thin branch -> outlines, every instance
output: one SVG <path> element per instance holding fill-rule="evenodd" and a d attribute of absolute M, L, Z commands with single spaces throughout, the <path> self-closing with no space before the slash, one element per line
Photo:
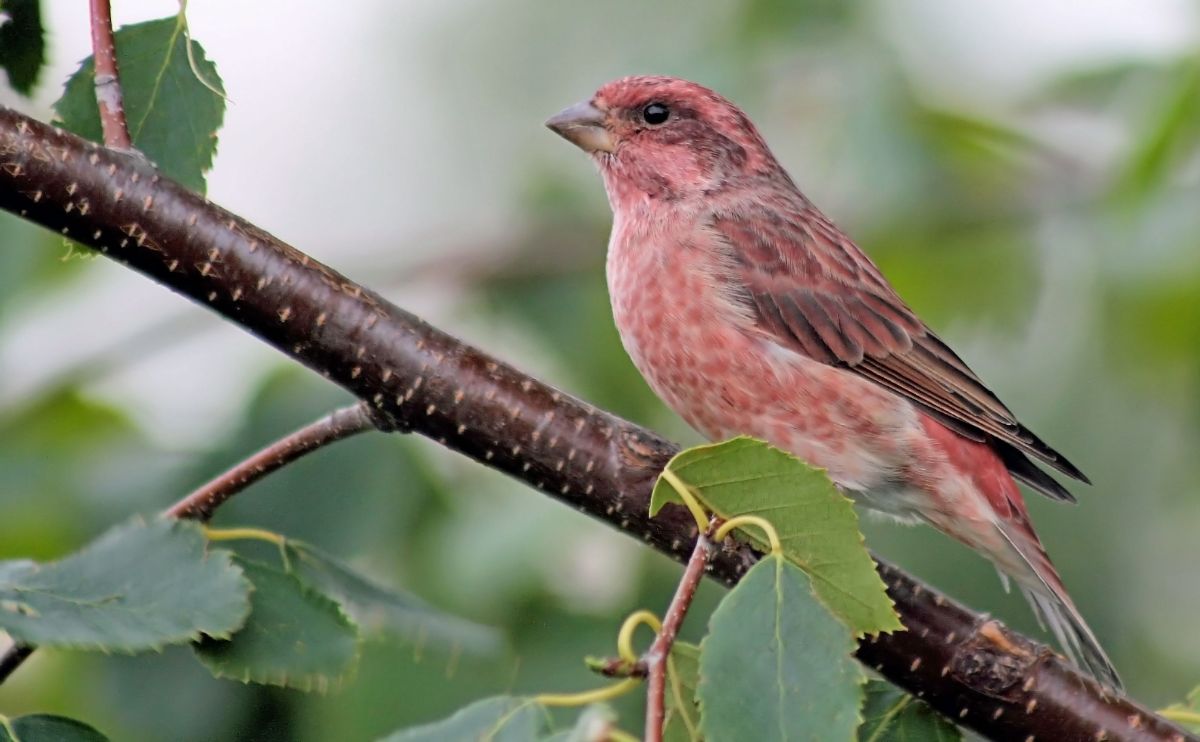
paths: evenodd
<path fill-rule="evenodd" d="M 675 594 L 664 617 L 662 628 L 652 645 L 642 658 L 647 670 L 647 702 L 644 738 L 646 742 L 662 742 L 664 729 L 666 674 L 670 652 L 705 571 L 710 551 L 710 540 L 702 533 L 696 540 L 695 545 Z"/>
<path fill-rule="evenodd" d="M 133 149 L 126 119 L 115 49 L 109 0 L 90 0 L 91 30 L 94 64 L 94 85 L 104 139 L 107 146 L 125 150 Z"/>
<path fill-rule="evenodd" d="M 105 149 L 0 106 L 0 207 L 90 246 L 212 309 L 356 395 L 395 427 L 420 433 L 612 525 L 682 562 L 693 550 L 697 533 L 689 513 L 670 506 L 651 519 L 647 510 L 653 482 L 678 447 L 656 434 L 562 393 L 433 327 L 244 220 L 166 178 L 140 158 Z M 1197 740 L 1141 705 L 1108 692 L 1046 648 L 967 609 L 882 560 L 876 562 L 907 630 L 860 642 L 858 658 L 951 719 L 993 739 Z M 737 581 L 759 557 L 744 547 L 717 551 L 711 558 L 711 575 L 729 584 Z M 357 197 L 352 188 L 336 194 L 343 200 Z"/>
<path fill-rule="evenodd" d="M 363 403 L 356 403 L 329 414 L 271 444 L 195 490 L 168 509 L 165 513 L 172 517 L 207 521 L 222 504 L 254 482 L 312 452 L 332 443 L 377 428 Z"/>
<path fill-rule="evenodd" d="M 312 452 L 337 441 L 378 428 L 369 409 L 364 403 L 357 403 L 337 410 L 313 422 L 266 447 L 190 493 L 165 511 L 166 516 L 207 521 L 221 505 L 253 483 Z M 13 642 L 0 657 L 0 685 L 36 650 L 35 646 Z"/>

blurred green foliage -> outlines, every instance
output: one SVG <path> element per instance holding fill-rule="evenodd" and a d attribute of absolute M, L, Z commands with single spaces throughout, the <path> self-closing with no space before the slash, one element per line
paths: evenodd
<path fill-rule="evenodd" d="M 640 70 L 686 75 L 717 87 L 747 108 L 803 188 L 868 250 L 914 307 L 1034 429 L 1079 463 L 1097 485 L 1077 488 L 1077 508 L 1032 500 L 1033 517 L 1081 610 L 1115 660 L 1133 694 L 1152 706 L 1174 701 L 1200 677 L 1200 577 L 1200 458 L 1200 115 L 1196 58 L 1097 58 L 996 109 L 948 98 L 904 64 L 896 50 L 903 30 L 881 22 L 875 4 L 744 2 L 733 4 L 539 4 L 525 0 L 500 8 L 463 6 L 455 24 L 430 30 L 430 85 L 445 91 L 447 136 L 464 143 L 482 138 L 476 117 L 461 117 L 463 99 L 496 115 L 492 125 L 529 128 L 529 110 L 551 112 L 609 77 Z M 494 656 L 467 656 L 416 643 L 368 641 L 355 677 L 325 696 L 214 679 L 181 648 L 135 658 L 41 651 L 0 690 L 0 711 L 11 716 L 37 711 L 77 717 L 120 740 L 359 740 L 442 717 L 484 696 L 584 689 L 596 684 L 580 657 L 609 652 L 618 618 L 638 606 L 665 606 L 679 570 L 667 560 L 539 495 L 421 440 L 367 434 L 321 451 L 262 482 L 219 512 L 217 525 L 255 525 L 292 536 L 471 620 L 501 628 L 509 646 Z M 68 552 L 133 513 L 152 513 L 250 452 L 348 400 L 343 392 L 282 362 L 263 376 L 236 423 L 194 449 L 155 439 L 134 411 L 109 402 L 86 369 L 7 402 L 0 412 L 0 558 L 52 558 Z M 608 210 L 597 179 L 583 159 L 544 132 L 530 131 L 518 162 L 526 188 L 496 195 L 520 244 L 502 268 L 471 277 L 447 314 L 432 318 L 566 389 L 690 443 L 696 439 L 651 396 L 622 352 L 607 309 L 601 269 Z M 989 565 L 926 528 L 907 529 L 864 519 L 869 545 L 957 598 L 1039 636 L 1023 600 L 1004 595 Z M 23 309 L 42 293 L 68 297 L 96 269 L 91 261 L 63 260 L 63 240 L 0 214 L 0 347 L 12 339 Z M 706 584 L 683 633 L 694 640 L 722 590 Z M 118 375 L 140 359 L 107 360 L 95 376 Z M 637 697 L 615 704 L 623 719 L 639 712 Z M 615 36 L 594 32 L 601 22 L 623 29 Z"/>

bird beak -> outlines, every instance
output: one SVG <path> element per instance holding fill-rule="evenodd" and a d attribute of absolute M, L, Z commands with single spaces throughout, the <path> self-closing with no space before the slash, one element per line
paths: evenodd
<path fill-rule="evenodd" d="M 616 146 L 611 134 L 605 126 L 605 113 L 588 101 L 583 101 L 567 108 L 546 121 L 546 126 L 561 136 L 587 152 L 613 152 Z"/>

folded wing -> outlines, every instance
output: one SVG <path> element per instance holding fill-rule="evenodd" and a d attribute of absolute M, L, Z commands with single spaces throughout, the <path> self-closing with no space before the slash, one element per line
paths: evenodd
<path fill-rule="evenodd" d="M 1070 492 L 1026 457 L 1033 457 L 1080 481 L 1089 481 L 1074 465 L 1028 430 L 952 350 L 908 308 L 865 255 L 813 207 L 805 204 L 795 214 L 780 210 L 777 205 L 753 205 L 744 210 L 715 215 L 710 225 L 729 255 L 723 256 L 737 265 L 738 285 L 728 288 L 751 312 L 759 329 L 777 343 L 817 361 L 847 369 L 911 401 L 960 434 L 992 444 L 1013 476 L 1054 499 L 1075 501 Z"/>

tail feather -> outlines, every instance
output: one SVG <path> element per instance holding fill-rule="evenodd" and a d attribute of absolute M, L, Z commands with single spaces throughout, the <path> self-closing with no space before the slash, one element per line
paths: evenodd
<path fill-rule="evenodd" d="M 1026 520 L 1019 518 L 1007 524 L 997 524 L 997 529 L 1026 569 L 1013 573 L 1043 629 L 1049 629 L 1067 656 L 1075 665 L 1088 671 L 1101 683 L 1119 692 L 1124 688 L 1113 664 L 1067 594 L 1057 573 Z"/>
<path fill-rule="evenodd" d="M 1090 629 L 1069 599 L 1063 594 L 1047 594 L 1038 590 L 1023 588 L 1023 592 L 1041 623 L 1053 633 L 1064 652 L 1073 663 L 1088 670 L 1097 680 L 1115 690 L 1121 691 L 1123 686 L 1115 668 Z"/>

